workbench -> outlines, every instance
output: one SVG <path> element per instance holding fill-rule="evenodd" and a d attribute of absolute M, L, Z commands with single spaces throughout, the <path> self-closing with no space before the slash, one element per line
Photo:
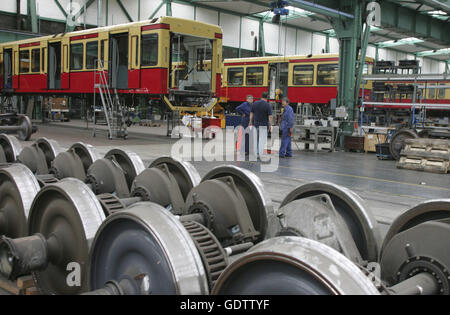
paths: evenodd
<path fill-rule="evenodd" d="M 310 144 L 314 144 L 314 152 L 319 152 L 319 144 L 323 144 L 325 143 L 330 145 L 327 151 L 333 152 L 335 148 L 335 143 L 337 128 L 335 127 L 313 126 L 299 125 L 294 126 L 294 133 L 293 140 L 297 142 L 305 143 L 305 150 L 310 150 Z"/>

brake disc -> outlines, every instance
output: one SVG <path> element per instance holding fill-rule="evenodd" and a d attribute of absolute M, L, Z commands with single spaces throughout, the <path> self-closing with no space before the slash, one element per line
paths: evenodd
<path fill-rule="evenodd" d="M 419 224 L 429 221 L 450 219 L 450 199 L 437 199 L 435 200 L 430 200 L 423 202 L 408 210 L 396 218 L 391 225 L 384 239 L 381 249 L 381 256 L 386 246 L 394 236 Z"/>
<path fill-rule="evenodd" d="M 28 226 L 29 235 L 40 234 L 47 239 L 51 236 L 57 239 L 58 256 L 52 258 L 44 270 L 32 272 L 37 288 L 44 294 L 78 294 L 88 289 L 87 276 L 87 266 L 89 249 L 96 232 L 105 218 L 102 208 L 93 192 L 82 182 L 76 179 L 69 178 L 63 180 L 56 184 L 47 185 L 39 192 L 34 201 L 30 211 Z M 72 269 L 80 274 L 74 274 L 75 280 L 80 279 L 78 284 L 76 280 L 74 285 L 70 287 L 68 281 Z"/>
<path fill-rule="evenodd" d="M 258 240 L 260 241 L 264 239 L 266 235 L 268 226 L 268 216 L 274 213 L 272 201 L 266 192 L 263 184 L 259 177 L 247 170 L 234 166 L 229 165 L 227 166 L 219 166 L 214 168 L 203 177 L 202 182 L 212 179 L 215 179 L 228 176 L 232 177 L 236 186 L 243 196 L 251 217 L 255 230 L 260 233 Z"/>
<path fill-rule="evenodd" d="M 0 147 L 4 153 L 5 160 L 4 163 L 12 163 L 16 161 L 19 155 L 22 150 L 22 146 L 16 137 L 11 136 L 6 134 L 0 134 Z"/>
<path fill-rule="evenodd" d="M 175 294 L 187 295 L 208 294 L 208 287 L 206 273 L 194 242 L 179 220 L 162 207 L 150 202 L 142 202 L 133 205 L 125 210 L 117 212 L 108 217 L 99 229 L 94 240 L 89 260 L 89 278 L 91 291 L 103 288 L 107 282 L 114 281 L 119 282 L 125 278 L 147 277 L 148 287 L 144 294 L 166 295 Z"/>
<path fill-rule="evenodd" d="M 378 295 L 379 293 L 375 286 L 354 263 L 336 251 L 325 245 L 309 239 L 299 237 L 285 236 L 267 240 L 255 246 L 244 255 L 228 266 L 219 278 L 211 294 L 219 295 L 333 295 Z"/>
<path fill-rule="evenodd" d="M 420 274 L 426 274 L 434 278 L 434 285 L 431 290 L 427 291 L 428 294 L 433 294 L 450 295 L 450 253 L 449 249 L 450 231 L 450 225 L 446 222 L 432 220 L 422 223 L 418 223 L 394 235 L 386 242 L 382 253 L 380 262 L 381 278 L 391 286 L 395 285 Z M 421 288 L 417 288 L 420 292 Z"/>
<path fill-rule="evenodd" d="M 350 231 L 362 258 L 367 261 L 377 261 L 378 255 L 378 251 L 380 240 L 380 234 L 377 223 L 372 213 L 367 209 L 363 200 L 354 192 L 344 187 L 331 183 L 321 181 L 317 181 L 302 185 L 290 192 L 281 203 L 280 208 L 292 201 L 321 194 L 325 194 L 329 195 L 336 210 L 346 223 Z"/>
<path fill-rule="evenodd" d="M 11 164 L 10 166 L 0 169 L 0 235 L 5 235 L 12 238 L 22 237 L 27 235 L 27 222 L 31 206 L 34 198 L 40 189 L 35 177 L 27 167 L 21 164 Z"/>

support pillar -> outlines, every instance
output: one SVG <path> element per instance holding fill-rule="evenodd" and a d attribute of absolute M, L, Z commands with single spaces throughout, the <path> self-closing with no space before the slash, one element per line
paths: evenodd
<path fill-rule="evenodd" d="M 38 31 L 38 22 L 36 8 L 36 0 L 27 0 L 28 21 L 29 26 L 29 30 L 30 30 L 35 33 L 39 32 Z"/>
<path fill-rule="evenodd" d="M 262 18 L 260 19 L 259 24 L 259 33 L 258 50 L 259 56 L 263 57 L 266 56 L 265 43 L 264 28 L 264 24 L 267 20 L 269 18 L 269 14 L 267 14 Z"/>
<path fill-rule="evenodd" d="M 172 16 L 172 0 L 165 0 L 166 6 L 166 16 Z"/>
<path fill-rule="evenodd" d="M 360 55 L 364 63 L 366 50 L 361 51 L 365 43 L 362 42 L 367 40 L 362 38 L 363 24 L 363 13 L 365 9 L 366 1 L 348 0 L 344 0 L 339 2 L 342 8 L 347 8 L 346 12 L 353 15 L 354 19 L 334 18 L 331 19 L 333 27 L 340 44 L 340 51 L 338 89 L 338 98 L 337 100 L 338 106 L 344 106 L 347 110 L 348 116 L 348 120 L 342 123 L 341 127 L 343 131 L 343 136 L 353 134 L 354 128 L 354 122 L 357 116 L 358 108 L 358 99 L 360 84 L 358 84 L 358 73 L 357 71 L 359 63 L 358 58 L 361 52 L 365 53 Z M 343 137 L 340 142 L 343 143 Z"/>
<path fill-rule="evenodd" d="M 98 27 L 102 27 L 103 26 L 102 15 L 102 0 L 98 0 L 97 5 L 97 25 Z"/>

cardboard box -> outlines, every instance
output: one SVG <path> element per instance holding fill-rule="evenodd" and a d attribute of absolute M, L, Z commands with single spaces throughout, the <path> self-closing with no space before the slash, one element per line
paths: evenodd
<path fill-rule="evenodd" d="M 380 144 L 385 143 L 386 139 L 386 135 L 384 134 L 367 134 L 365 135 L 364 146 L 364 151 L 367 152 L 376 152 L 376 144 Z"/>

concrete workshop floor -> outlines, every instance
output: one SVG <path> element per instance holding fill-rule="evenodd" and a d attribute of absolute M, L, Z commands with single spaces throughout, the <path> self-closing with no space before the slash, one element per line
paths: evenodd
<path fill-rule="evenodd" d="M 315 180 L 329 181 L 351 189 L 360 195 L 366 202 L 369 209 L 373 212 L 379 223 L 383 235 L 394 218 L 406 210 L 425 200 L 440 198 L 450 198 L 450 175 L 436 174 L 397 169 L 395 161 L 379 161 L 374 154 L 338 152 L 330 153 L 318 153 L 299 151 L 294 151 L 294 157 L 289 159 L 280 159 L 278 170 L 271 173 L 264 173 L 260 171 L 261 164 L 257 162 L 217 162 L 197 161 L 193 163 L 202 176 L 214 167 L 219 165 L 228 164 L 236 165 L 254 171 L 262 180 L 266 189 L 276 208 L 286 195 L 298 185 Z M 39 131 L 31 138 L 46 137 L 55 139 L 64 147 L 68 147 L 77 140 L 94 145 L 102 155 L 112 148 L 118 147 L 133 151 L 139 155 L 147 165 L 154 159 L 163 155 L 170 155 L 172 146 L 176 140 L 166 137 L 166 127 L 147 127 L 133 126 L 129 129 L 130 135 L 128 140 L 108 140 L 104 131 L 93 138 L 91 130 L 86 129 L 86 122 L 76 121 L 61 123 L 52 123 L 44 125 L 38 125 Z"/>

